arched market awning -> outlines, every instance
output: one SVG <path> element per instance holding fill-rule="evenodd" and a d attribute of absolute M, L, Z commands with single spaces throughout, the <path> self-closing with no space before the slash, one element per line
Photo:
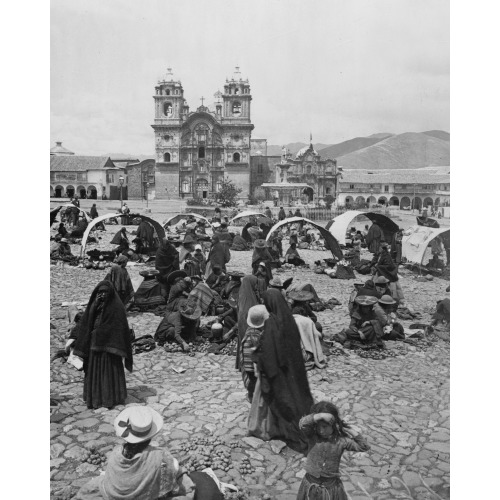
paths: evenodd
<path fill-rule="evenodd" d="M 350 210 L 336 217 L 329 222 L 326 227 L 337 240 L 340 244 L 345 245 L 346 241 L 346 233 L 352 222 L 356 217 L 362 215 L 367 217 L 372 223 L 376 221 L 384 233 L 385 241 L 389 243 L 391 242 L 394 234 L 398 231 L 399 227 L 397 224 L 388 217 L 382 214 L 374 212 L 365 212 Z"/>
<path fill-rule="evenodd" d="M 194 217 L 195 218 L 204 220 L 204 221 L 212 226 L 212 225 L 209 220 L 205 217 L 195 213 L 182 213 L 184 214 L 179 214 L 171 217 L 166 220 L 163 224 L 163 228 L 167 227 L 168 226 L 175 225 L 180 221 L 186 219 L 190 216 Z"/>
<path fill-rule="evenodd" d="M 432 228 L 418 225 L 416 226 L 412 226 L 404 231 L 402 242 L 402 257 L 406 258 L 409 262 L 421 264 L 426 250 L 431 241 L 439 235 L 443 235 L 443 238 L 449 238 L 450 228 Z"/>
<path fill-rule="evenodd" d="M 97 217 L 90 222 L 85 231 L 82 239 L 81 246 L 81 256 L 83 256 L 90 231 L 100 222 L 110 219 L 116 218 L 120 218 L 122 214 L 113 213 L 109 213 L 104 215 Z M 149 217 L 143 215 L 137 214 L 129 214 L 128 217 L 133 218 L 139 217 L 143 220 L 151 224 L 154 228 L 157 234 L 159 239 L 163 239 L 165 236 L 165 231 L 161 224 L 155 220 Z"/>
<path fill-rule="evenodd" d="M 256 211 L 244 211 L 238 214 L 230 220 L 230 225 L 236 220 L 247 217 L 257 217 L 268 218 L 266 215 Z"/>
<path fill-rule="evenodd" d="M 336 238 L 327 230 L 325 228 L 306 218 L 300 217 L 292 217 L 283 220 L 275 224 L 271 229 L 266 238 L 268 242 L 272 235 L 276 230 L 285 225 L 292 224 L 298 222 L 304 222 L 311 225 L 317 229 L 318 229 L 321 235 L 325 240 L 325 247 L 331 251 L 334 257 L 338 258 L 339 260 L 343 260 L 343 254 L 339 244 Z"/>

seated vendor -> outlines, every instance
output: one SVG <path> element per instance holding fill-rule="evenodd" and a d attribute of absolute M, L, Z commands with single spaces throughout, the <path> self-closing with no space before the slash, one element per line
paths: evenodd
<path fill-rule="evenodd" d="M 381 296 L 377 290 L 373 280 L 371 279 L 370 279 L 365 282 L 363 286 L 359 288 L 358 289 L 357 297 L 362 296 L 371 296 L 377 298 L 377 299 L 381 297 Z"/>
<path fill-rule="evenodd" d="M 171 272 L 167 279 L 167 283 L 171 286 L 168 297 L 167 304 L 182 296 L 187 297 L 192 287 L 192 283 L 191 278 L 187 277 L 186 271 L 181 270 Z"/>
<path fill-rule="evenodd" d="M 212 273 L 207 277 L 206 283 L 211 289 L 215 291 L 220 295 L 225 285 L 228 280 L 228 276 L 223 272 L 221 266 L 215 264 L 212 268 Z"/>
<path fill-rule="evenodd" d="M 403 326 L 399 323 L 396 320 L 395 308 L 397 307 L 397 302 L 389 295 L 383 295 L 373 307 L 373 310 L 377 318 L 383 329 L 383 333 L 382 340 L 402 340 L 405 338 Z"/>
<path fill-rule="evenodd" d="M 59 260 L 68 261 L 76 259 L 76 256 L 73 255 L 68 241 L 66 238 L 61 238 L 58 243 L 57 240 L 52 244 L 50 250 L 50 258 L 52 259 Z"/>
<path fill-rule="evenodd" d="M 389 287 L 389 285 L 390 281 L 386 278 L 383 276 L 379 276 L 373 279 L 378 296 L 380 299 L 383 295 L 387 295 L 392 297 L 392 293 Z"/>
<path fill-rule="evenodd" d="M 236 300 L 238 300 L 239 292 L 241 285 L 241 279 L 246 275 L 242 272 L 238 271 L 234 271 L 226 273 L 230 279 L 226 284 L 223 289 L 221 293 L 221 297 L 226 300 L 232 297 Z"/>
<path fill-rule="evenodd" d="M 285 255 L 285 262 L 296 266 L 300 266 L 305 264 L 305 262 L 300 256 L 298 252 L 296 247 L 296 243 L 292 243 L 288 249 Z"/>
<path fill-rule="evenodd" d="M 358 344 L 364 345 L 371 344 L 381 347 L 383 347 L 382 337 L 383 333 L 382 327 L 372 307 L 379 301 L 376 297 L 368 296 L 358 296 L 355 300 L 357 307 L 353 310 L 349 327 L 333 337 L 344 345 L 347 341 L 352 346 Z"/>
<path fill-rule="evenodd" d="M 317 330 L 322 334 L 322 325 L 318 322 L 317 317 L 312 310 L 309 302 L 314 299 L 313 293 L 308 291 L 303 290 L 301 291 L 292 291 L 288 293 L 287 297 L 292 301 L 291 304 L 292 314 L 303 315 L 301 316 L 309 317 L 314 323 Z"/>
<path fill-rule="evenodd" d="M 249 249 L 247 243 L 244 239 L 243 237 L 236 233 L 233 239 L 232 244 L 230 249 L 232 250 L 239 251 L 244 251 Z"/>
<path fill-rule="evenodd" d="M 174 340 L 182 347 L 183 351 L 188 352 L 191 350 L 188 344 L 196 339 L 196 333 L 200 323 L 201 309 L 196 303 L 190 300 L 182 300 L 179 305 L 177 311 L 166 311 L 165 316 L 159 325 L 154 336 L 154 340 L 160 345 L 164 345 L 166 341 Z"/>
<path fill-rule="evenodd" d="M 126 253 L 129 249 L 129 240 L 127 236 L 127 231 L 125 227 L 124 227 L 115 234 L 110 243 L 113 245 L 119 245 L 113 249 L 117 255 L 122 253 Z"/>

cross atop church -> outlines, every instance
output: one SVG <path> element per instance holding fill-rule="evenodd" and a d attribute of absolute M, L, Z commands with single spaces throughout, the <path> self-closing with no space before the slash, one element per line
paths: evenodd
<path fill-rule="evenodd" d="M 200 100 L 201 100 L 202 104 L 203 107 L 204 104 L 204 99 L 206 99 L 202 96 Z"/>

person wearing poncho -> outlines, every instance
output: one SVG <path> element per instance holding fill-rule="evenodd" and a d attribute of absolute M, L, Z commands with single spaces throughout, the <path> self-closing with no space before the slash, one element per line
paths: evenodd
<path fill-rule="evenodd" d="M 222 243 L 217 235 L 212 236 L 212 245 L 207 260 L 209 264 L 206 268 L 205 277 L 208 277 L 211 273 L 214 266 L 218 265 L 225 273 L 226 269 L 226 264 L 230 261 L 231 255 L 228 246 Z"/>
<path fill-rule="evenodd" d="M 379 251 L 380 242 L 384 240 L 384 236 L 382 230 L 375 220 L 372 225 L 369 229 L 365 239 L 366 243 L 368 246 L 368 250 L 372 253 L 377 254 Z"/>
<path fill-rule="evenodd" d="M 289 307 L 279 290 L 270 289 L 263 294 L 264 305 L 271 315 L 265 322 L 260 344 L 254 354 L 254 358 L 257 368 L 257 383 L 254 394 L 248 422 L 249 434 L 264 440 L 281 439 L 293 450 L 303 453 L 307 451 L 307 442 L 302 435 L 298 426 L 300 418 L 307 414 L 313 402 L 302 354 L 300 333 Z"/>
<path fill-rule="evenodd" d="M 114 250 L 117 254 L 124 253 L 129 249 L 129 241 L 127 236 L 127 232 L 126 228 L 122 228 L 116 233 L 110 242 L 112 244 L 119 245 Z"/>
<path fill-rule="evenodd" d="M 401 287 L 399 281 L 397 266 L 394 263 L 390 255 L 388 248 L 388 244 L 383 241 L 380 245 L 381 251 L 374 268 L 378 276 L 384 276 L 389 282 L 389 287 L 392 296 L 398 303 L 405 298 Z"/>
<path fill-rule="evenodd" d="M 278 220 L 281 221 L 285 219 L 286 219 L 286 214 L 283 207 L 280 207 L 279 213 L 278 216 Z"/>
<path fill-rule="evenodd" d="M 269 252 L 266 241 L 262 239 L 257 239 L 254 244 L 254 248 L 252 258 L 252 273 L 256 275 L 260 264 L 263 263 L 265 264 L 266 276 L 265 278 L 266 282 L 266 286 L 273 277 L 272 273 L 271 264 L 273 258 Z"/>
<path fill-rule="evenodd" d="M 125 403 L 127 395 L 123 358 L 128 371 L 132 371 L 133 363 L 131 339 L 131 334 L 126 315 L 125 308 L 118 294 L 110 281 L 102 281 L 96 287 L 92 293 L 86 309 L 80 322 L 78 336 L 73 346 L 75 355 L 83 358 L 84 381 L 83 398 L 88 408 L 93 409 L 104 407 L 111 408 L 116 405 Z"/>
<path fill-rule="evenodd" d="M 239 251 L 243 251 L 248 250 L 248 247 L 246 242 L 243 237 L 237 234 L 236 234 L 233 239 L 232 245 L 231 245 L 230 249 L 232 250 Z"/>
<path fill-rule="evenodd" d="M 128 262 L 128 258 L 124 255 L 121 255 L 117 258 L 115 266 L 114 264 L 105 279 L 106 280 L 110 281 L 113 285 L 124 305 L 126 305 L 133 299 L 134 291 L 130 277 L 126 269 L 126 266 Z"/>
<path fill-rule="evenodd" d="M 179 260 L 179 253 L 173 245 L 167 238 L 164 238 L 159 248 L 156 253 L 155 264 L 155 268 L 161 273 L 156 277 L 161 286 L 161 292 L 166 301 L 168 298 L 170 286 L 167 282 L 167 278 L 172 272 L 180 269 Z"/>
<path fill-rule="evenodd" d="M 140 221 L 137 229 L 136 236 L 137 234 L 136 241 L 137 241 L 136 248 L 136 253 L 142 253 L 147 252 L 153 248 L 154 242 L 154 228 L 147 222 L 139 218 Z"/>

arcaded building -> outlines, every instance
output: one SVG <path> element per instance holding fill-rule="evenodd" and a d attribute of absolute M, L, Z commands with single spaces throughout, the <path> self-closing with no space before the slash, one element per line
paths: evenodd
<path fill-rule="evenodd" d="M 192 111 L 184 97 L 184 92 L 181 82 L 174 78 L 170 69 L 166 76 L 160 80 L 155 88 L 154 101 L 155 118 L 152 127 L 154 131 L 156 160 L 154 183 L 150 183 L 150 196 L 157 199 L 162 199 L 179 196 L 185 198 L 210 198 L 219 190 L 224 177 L 229 177 L 242 191 L 240 197 L 247 199 L 250 187 L 250 162 L 251 134 L 254 127 L 251 121 L 251 95 L 249 81 L 242 78 L 237 67 L 232 79 L 226 79 L 222 92 L 218 91 L 214 94 L 215 102 L 208 106 L 204 97 L 200 98 L 202 104 Z"/>

